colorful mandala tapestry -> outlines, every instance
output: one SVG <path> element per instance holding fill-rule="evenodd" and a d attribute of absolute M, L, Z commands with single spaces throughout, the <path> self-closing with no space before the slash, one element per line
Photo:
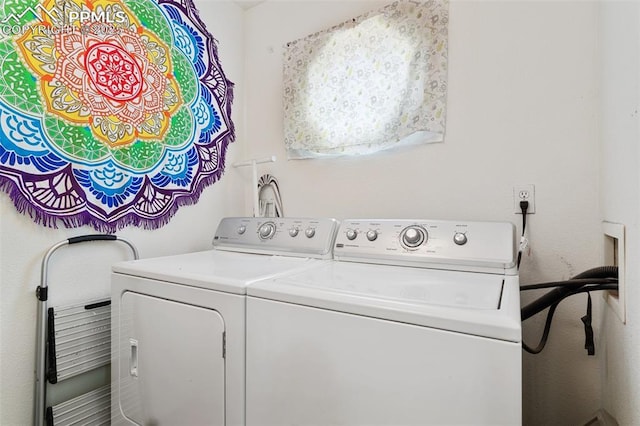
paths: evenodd
<path fill-rule="evenodd" d="M 0 187 L 8 192 L 19 211 L 28 214 L 38 223 L 54 228 L 60 222 L 69 228 L 89 224 L 98 230 L 110 232 L 130 224 L 154 229 L 167 223 L 180 205 L 196 203 L 204 187 L 218 180 L 224 170 L 226 146 L 234 140 L 234 128 L 230 118 L 233 84 L 226 79 L 219 62 L 215 41 L 199 17 L 192 0 L 4 0 L 0 8 Z"/>

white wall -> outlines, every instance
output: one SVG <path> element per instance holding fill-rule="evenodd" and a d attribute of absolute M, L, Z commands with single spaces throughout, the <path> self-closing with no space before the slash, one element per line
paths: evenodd
<path fill-rule="evenodd" d="M 249 153 L 253 158 L 277 154 L 278 162 L 261 167 L 261 172 L 272 173 L 279 181 L 286 216 L 294 216 L 451 218 L 512 221 L 520 226 L 520 217 L 513 214 L 512 186 L 529 182 L 536 185 L 536 212 L 529 220 L 531 249 L 524 258 L 520 281 L 527 283 L 565 279 L 600 263 L 601 252 L 599 200 L 598 97 L 598 3 L 586 1 L 452 1 L 450 6 L 449 87 L 446 142 L 356 159 L 285 161 L 282 125 L 282 46 L 287 42 L 325 28 L 389 2 L 385 1 L 267 1 L 246 12 L 246 134 Z M 586 307 L 585 299 L 577 297 L 562 304 L 557 314 L 547 348 L 540 356 L 524 355 L 524 424 L 582 424 L 600 407 L 599 351 L 596 358 L 586 356 L 581 318 Z M 533 345 L 543 325 L 538 318 L 525 322 L 524 338 Z"/>
<path fill-rule="evenodd" d="M 602 103 L 602 164 L 601 197 L 602 215 L 605 220 L 624 224 L 626 229 L 627 270 L 625 276 L 627 284 L 627 322 L 624 326 L 609 309 L 605 318 L 606 354 L 603 358 L 603 406 L 623 425 L 640 424 L 640 341 L 638 337 L 640 329 L 640 313 L 637 308 L 640 302 L 640 267 L 638 260 L 640 253 L 640 178 L 639 119 L 640 97 L 640 3 L 603 1 L 601 5 Z"/>
<path fill-rule="evenodd" d="M 33 372 L 35 361 L 35 323 L 37 303 L 33 292 L 40 281 L 40 263 L 48 248 L 57 242 L 73 236 L 96 232 L 90 228 L 70 229 L 47 229 L 34 224 L 31 219 L 16 212 L 12 202 L 5 193 L 0 193 L 0 425 L 26 425 L 32 423 Z M 220 181 L 204 190 L 197 205 L 181 207 L 170 223 L 161 229 L 152 231 L 129 227 L 116 233 L 133 241 L 137 246 L 142 257 L 146 257 L 208 249 L 217 224 L 221 217 L 241 214 L 245 207 L 242 192 L 242 175 L 230 165 L 242 156 L 244 93 L 244 59 L 242 53 L 244 40 L 243 11 L 233 2 L 198 0 L 196 4 L 209 30 L 216 38 L 223 68 L 228 78 L 236 84 L 232 118 L 237 127 L 237 141 L 230 145 L 226 159 L 227 169 Z M 62 249 L 51 259 L 51 274 L 50 287 L 53 299 L 57 297 L 65 302 L 82 300 L 86 288 L 97 289 L 86 294 L 108 295 L 110 263 L 126 257 L 127 252 L 115 245 L 97 243 Z"/>

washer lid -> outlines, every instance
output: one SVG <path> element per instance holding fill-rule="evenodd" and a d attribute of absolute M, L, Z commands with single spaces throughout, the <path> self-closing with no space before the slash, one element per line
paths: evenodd
<path fill-rule="evenodd" d="M 511 276 L 405 267 L 339 262 L 330 262 L 312 270 L 298 272 L 282 277 L 255 283 L 248 287 L 247 294 L 251 296 L 391 320 L 488 337 L 519 342 L 521 337 L 518 277 Z"/>
<path fill-rule="evenodd" d="M 115 263 L 112 268 L 113 272 L 186 285 L 239 294 L 246 294 L 245 286 L 254 281 L 275 277 L 293 271 L 301 270 L 321 262 L 314 259 L 230 252 L 214 250 L 179 255 L 144 259 L 140 260 Z"/>

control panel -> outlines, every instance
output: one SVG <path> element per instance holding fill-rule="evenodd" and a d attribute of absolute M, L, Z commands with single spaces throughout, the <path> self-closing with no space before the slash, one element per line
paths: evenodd
<path fill-rule="evenodd" d="M 336 238 L 333 257 L 337 260 L 387 264 L 444 269 L 493 272 L 493 270 L 504 271 L 515 267 L 516 247 L 515 228 L 513 224 L 505 222 L 475 222 L 424 220 L 394 220 L 350 219 L 342 222 Z"/>
<path fill-rule="evenodd" d="M 335 219 L 327 218 L 275 218 L 253 217 L 232 217 L 222 219 L 217 229 L 213 242 L 215 248 L 222 250 L 267 254 L 281 254 L 293 256 L 324 258 L 331 258 L 333 246 L 338 228 L 338 223 Z"/>

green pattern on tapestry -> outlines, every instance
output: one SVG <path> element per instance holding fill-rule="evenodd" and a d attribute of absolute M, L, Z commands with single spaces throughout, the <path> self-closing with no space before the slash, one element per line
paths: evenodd
<path fill-rule="evenodd" d="M 172 118 L 170 128 L 163 142 L 167 146 L 172 146 L 176 147 L 190 143 L 191 139 L 190 135 L 195 125 L 191 111 L 183 105 L 175 114 Z"/>
<path fill-rule="evenodd" d="M 135 0 L 131 1 L 124 1 L 125 5 L 134 13 L 143 26 L 151 30 L 164 42 L 169 45 L 173 45 L 173 37 L 171 29 L 162 13 L 158 9 L 152 2 L 142 2 L 139 0 Z"/>
<path fill-rule="evenodd" d="M 173 73 L 179 84 L 182 98 L 185 105 L 191 105 L 195 100 L 199 92 L 198 87 L 198 82 L 196 78 L 196 74 L 191 63 L 181 51 L 173 47 L 171 52 L 171 56 L 173 60 Z"/>
<path fill-rule="evenodd" d="M 46 117 L 44 125 L 46 132 L 50 140 L 56 147 L 69 156 L 82 160 L 89 160 L 93 162 L 100 159 L 105 158 L 109 155 L 109 149 L 100 141 L 94 138 L 91 131 L 88 127 L 68 124 L 60 119 L 53 117 Z"/>
<path fill-rule="evenodd" d="M 162 144 L 155 142 L 148 142 L 138 141 L 131 145 L 123 148 L 111 150 L 111 154 L 116 161 L 123 165 L 125 165 L 129 168 L 138 171 L 143 171 L 148 170 L 157 164 L 162 157 L 164 150 Z"/>
<path fill-rule="evenodd" d="M 15 50 L 15 49 L 10 39 L 0 43 L 0 94 L 4 100 L 12 106 L 22 111 L 39 115 L 43 113 L 41 102 L 37 89 L 37 84 L 36 80 L 23 64 Z"/>

